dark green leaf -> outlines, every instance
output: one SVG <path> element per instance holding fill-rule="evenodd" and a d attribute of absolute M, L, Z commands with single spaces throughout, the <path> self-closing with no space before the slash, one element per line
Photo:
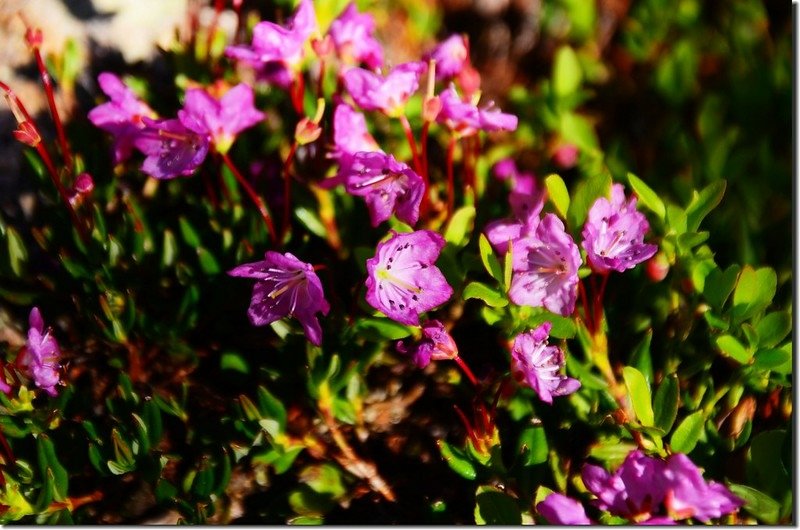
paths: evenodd
<path fill-rule="evenodd" d="M 520 510 L 515 499 L 500 491 L 495 490 L 489 487 L 479 487 L 476 497 L 475 522 L 479 525 L 520 525 L 522 521 Z"/>
<path fill-rule="evenodd" d="M 752 352 L 748 352 L 746 348 L 734 337 L 731 335 L 726 334 L 716 338 L 715 342 L 722 354 L 735 360 L 741 364 L 749 364 L 753 356 Z"/>
<path fill-rule="evenodd" d="M 703 293 L 714 308 L 720 310 L 735 287 L 738 276 L 740 272 L 740 267 L 734 264 L 728 267 L 724 272 L 720 269 L 713 269 L 706 277 Z"/>
<path fill-rule="evenodd" d="M 737 484 L 730 484 L 729 489 L 736 495 L 745 501 L 744 509 L 764 523 L 774 525 L 778 523 L 780 510 L 780 504 L 768 495 L 748 486 Z"/>
<path fill-rule="evenodd" d="M 538 464 L 546 462 L 549 450 L 544 428 L 540 426 L 534 427 L 526 427 L 520 435 L 518 442 L 518 453 L 520 456 L 520 463 L 525 466 Z"/>
<path fill-rule="evenodd" d="M 653 333 L 652 329 L 649 329 L 646 333 L 644 337 L 636 347 L 633 352 L 629 364 L 641 372 L 649 385 L 653 381 L 653 369 L 650 349 Z"/>
<path fill-rule="evenodd" d="M 771 302 L 777 288 L 777 277 L 775 271 L 767 266 L 756 270 L 749 266 L 745 266 L 741 273 L 733 295 L 733 314 L 741 321 L 766 308 Z"/>
<path fill-rule="evenodd" d="M 481 260 L 488 273 L 498 282 L 503 282 L 503 270 L 500 265 L 499 261 L 495 255 L 490 243 L 484 234 L 481 234 L 479 240 L 479 248 Z"/>
<path fill-rule="evenodd" d="M 665 376 L 658 388 L 654 400 L 655 426 L 661 429 L 666 433 L 670 431 L 676 419 L 679 403 L 679 382 L 677 376 L 674 374 L 669 376 Z"/>
<path fill-rule="evenodd" d="M 396 340 L 404 338 L 411 334 L 411 328 L 387 319 L 371 318 L 364 318 L 357 321 L 354 327 L 354 331 L 357 335 L 362 336 L 368 340 L 378 341 L 389 340 Z"/>

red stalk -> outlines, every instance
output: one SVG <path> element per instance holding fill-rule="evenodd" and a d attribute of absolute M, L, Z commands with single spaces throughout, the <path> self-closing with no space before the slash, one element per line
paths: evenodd
<path fill-rule="evenodd" d="M 424 193 L 420 208 L 420 213 L 423 217 L 427 212 L 430 206 L 430 191 L 429 172 L 428 149 L 428 141 L 430 121 L 424 122 L 421 134 L 422 166 L 422 172 L 421 176 L 425 186 L 425 193 Z"/>
<path fill-rule="evenodd" d="M 284 206 L 280 238 L 280 242 L 282 242 L 289 228 L 291 207 L 291 180 L 290 169 L 293 162 L 298 144 L 295 140 L 291 146 L 290 151 L 283 165 L 284 185 Z"/>
<path fill-rule="evenodd" d="M 407 140 L 411 149 L 414 168 L 418 174 L 422 174 L 422 169 L 417 147 L 410 124 L 406 116 L 404 114 L 399 117 Z"/>
<path fill-rule="evenodd" d="M 449 219 L 453 212 L 454 206 L 454 160 L 453 162 L 456 143 L 456 137 L 451 136 L 447 149 L 446 157 L 447 177 L 447 190 L 448 194 L 447 203 L 447 217 Z"/>
<path fill-rule="evenodd" d="M 271 239 L 278 244 L 278 241 L 272 220 L 264 203 L 252 187 L 241 174 L 226 153 L 220 153 L 222 160 L 248 195 L 257 208 L 269 232 Z"/>
<path fill-rule="evenodd" d="M 456 363 L 462 370 L 466 376 L 475 387 L 480 386 L 475 376 L 471 370 L 466 364 L 461 357 L 457 356 L 453 358 Z"/>

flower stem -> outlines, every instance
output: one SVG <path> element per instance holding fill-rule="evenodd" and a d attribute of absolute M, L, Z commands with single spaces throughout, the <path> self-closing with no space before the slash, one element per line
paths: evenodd
<path fill-rule="evenodd" d="M 284 162 L 282 171 L 284 178 L 284 204 L 280 237 L 279 241 L 283 241 L 285 236 L 288 231 L 290 222 L 291 202 L 291 177 L 290 170 L 293 163 L 295 154 L 298 146 L 297 141 L 294 141 L 291 146 L 289 153 Z"/>
<path fill-rule="evenodd" d="M 31 45 L 47 98 L 49 108 L 56 128 L 57 136 L 65 167 L 70 174 L 73 174 L 72 153 L 55 103 L 54 92 L 50 76 L 43 61 L 38 45 Z"/>
<path fill-rule="evenodd" d="M 304 116 L 303 103 L 303 99 L 305 88 L 305 80 L 302 72 L 298 72 L 296 77 L 290 88 L 290 94 L 293 107 L 298 116 Z"/>
<path fill-rule="evenodd" d="M 257 208 L 269 232 L 271 239 L 278 244 L 278 241 L 272 220 L 264 203 L 252 187 L 241 174 L 226 153 L 220 153 L 222 160 L 248 195 Z"/>
<path fill-rule="evenodd" d="M 471 370 L 468 366 L 459 355 L 453 358 L 456 363 L 462 370 L 466 376 L 475 387 L 480 386 L 477 379 Z"/>
<path fill-rule="evenodd" d="M 428 145 L 428 140 L 430 125 L 431 122 L 427 121 L 423 125 L 421 136 L 421 145 L 422 171 L 421 176 L 425 186 L 425 190 L 420 208 L 421 217 L 425 215 L 429 209 L 430 205 L 430 191 L 429 174 Z"/>
<path fill-rule="evenodd" d="M 417 147 L 410 124 L 405 114 L 401 114 L 399 118 L 401 123 L 407 140 L 411 150 L 414 168 L 417 173 L 421 175 L 422 169 Z"/>
<path fill-rule="evenodd" d="M 448 195 L 447 200 L 447 218 L 449 219 L 453 212 L 454 206 L 454 155 L 456 144 L 456 138 L 452 135 L 448 144 L 446 155 L 447 179 L 447 191 Z"/>
<path fill-rule="evenodd" d="M 605 289 L 610 275 L 606 272 L 602 276 L 601 284 L 599 289 L 596 293 L 594 300 L 594 317 L 595 331 L 601 326 L 603 313 L 603 301 Z"/>

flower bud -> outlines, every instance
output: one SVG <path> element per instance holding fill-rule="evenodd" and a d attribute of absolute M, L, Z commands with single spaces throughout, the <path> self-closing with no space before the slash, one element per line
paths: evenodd
<path fill-rule="evenodd" d="M 646 274 L 651 281 L 656 283 L 662 281 L 667 275 L 670 269 L 670 265 L 664 253 L 660 252 L 646 262 Z"/>
<path fill-rule="evenodd" d="M 553 155 L 553 161 L 558 168 L 566 170 L 573 168 L 577 162 L 579 151 L 576 145 L 570 144 L 564 144 L 559 146 Z"/>
<path fill-rule="evenodd" d="M 23 143 L 32 147 L 36 147 L 41 141 L 41 137 L 33 124 L 29 121 L 24 121 L 19 124 L 19 128 L 12 132 L 14 138 Z"/>
<path fill-rule="evenodd" d="M 29 46 L 35 49 L 40 48 L 43 42 L 43 35 L 41 29 L 37 28 L 29 28 L 25 31 L 25 39 Z"/>
<path fill-rule="evenodd" d="M 423 106 L 423 120 L 426 122 L 431 122 L 435 121 L 440 112 L 442 108 L 442 104 L 440 98 L 436 96 L 425 99 Z"/>

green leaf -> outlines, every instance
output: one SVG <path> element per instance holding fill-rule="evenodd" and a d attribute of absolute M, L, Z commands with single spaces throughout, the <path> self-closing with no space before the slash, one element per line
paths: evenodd
<path fill-rule="evenodd" d="M 223 353 L 220 359 L 220 367 L 223 371 L 228 370 L 247 375 L 250 371 L 249 366 L 244 356 L 237 352 L 232 351 L 228 351 Z"/>
<path fill-rule="evenodd" d="M 758 369 L 763 370 L 771 370 L 782 366 L 791 360 L 791 353 L 781 349 L 772 348 L 770 349 L 763 349 L 755 353 L 753 366 Z"/>
<path fill-rule="evenodd" d="M 23 275 L 23 264 L 27 261 L 28 253 L 20 234 L 12 227 L 8 226 L 6 229 L 7 246 L 9 254 L 9 261 L 13 274 L 19 277 Z"/>
<path fill-rule="evenodd" d="M 629 366 L 623 367 L 623 376 L 628 393 L 635 413 L 640 422 L 645 426 L 654 426 L 654 415 L 652 407 L 650 387 L 642 373 L 638 370 Z"/>
<path fill-rule="evenodd" d="M 699 192 L 694 191 L 692 200 L 686 209 L 687 223 L 687 231 L 694 232 L 698 229 L 702 221 L 721 201 L 726 189 L 726 180 L 721 180 L 712 183 Z"/>
<path fill-rule="evenodd" d="M 578 227 L 582 226 L 585 220 L 589 209 L 596 199 L 600 197 L 607 197 L 612 183 L 610 175 L 606 174 L 601 174 L 589 179 L 580 181 L 575 187 L 570 204 L 567 217 L 567 226 L 572 227 Z"/>
<path fill-rule="evenodd" d="M 644 376 L 649 385 L 653 381 L 653 369 L 650 349 L 653 333 L 652 329 L 648 329 L 644 337 L 636 347 L 633 352 L 629 364 L 641 372 Z"/>
<path fill-rule="evenodd" d="M 768 495 L 748 486 L 737 484 L 729 484 L 730 491 L 745 501 L 744 509 L 763 523 L 774 525 L 778 523 L 780 511 L 780 504 Z"/>
<path fill-rule="evenodd" d="M 521 464 L 526 466 L 539 464 L 546 462 L 549 448 L 543 426 L 536 426 L 534 427 L 526 427 L 522 432 L 518 440 L 518 454 L 521 455 L 520 460 Z"/>
<path fill-rule="evenodd" d="M 205 275 L 215 275 L 221 273 L 221 268 L 215 257 L 209 251 L 202 247 L 197 247 L 196 251 L 198 255 L 200 266 Z"/>
<path fill-rule="evenodd" d="M 504 493 L 487 486 L 480 486 L 476 495 L 475 522 L 479 525 L 521 525 L 522 519 L 520 510 L 515 499 Z"/>
<path fill-rule="evenodd" d="M 559 97 L 568 96 L 577 90 L 580 86 L 582 79 L 582 70 L 576 53 L 570 46 L 563 46 L 557 50 L 553 63 L 553 87 L 555 94 Z"/>
<path fill-rule="evenodd" d="M 273 418 L 279 425 L 281 432 L 284 430 L 287 424 L 287 413 L 285 407 L 281 401 L 272 394 L 263 386 L 259 386 L 257 391 L 260 410 L 262 417 L 266 417 Z"/>
<path fill-rule="evenodd" d="M 628 182 L 639 199 L 640 203 L 646 207 L 654 213 L 663 221 L 666 215 L 666 209 L 663 202 L 655 191 L 652 190 L 647 184 L 632 173 L 627 173 Z"/>
<path fill-rule="evenodd" d="M 749 364 L 753 356 L 752 352 L 748 352 L 746 348 L 734 337 L 728 334 L 724 334 L 716 338 L 715 342 L 719 350 L 726 356 L 732 358 L 741 364 Z"/>
<path fill-rule="evenodd" d="M 755 486 L 760 490 L 778 499 L 782 498 L 784 493 L 792 490 L 792 482 L 790 474 L 791 469 L 787 469 L 782 462 L 780 449 L 787 439 L 787 432 L 783 430 L 771 430 L 762 432 L 752 438 L 750 446 L 750 457 L 746 469 L 749 483 Z"/>
<path fill-rule="evenodd" d="M 740 267 L 735 264 L 728 267 L 724 272 L 717 268 L 708 273 L 705 279 L 703 293 L 708 300 L 715 309 L 720 310 L 735 287 L 740 271 Z"/>
<path fill-rule="evenodd" d="M 513 266 L 513 250 L 512 243 L 510 240 L 508 243 L 508 249 L 505 256 L 503 276 L 503 282 L 505 287 L 506 293 L 510 287 L 511 282 L 512 278 Z"/>
<path fill-rule="evenodd" d="M 411 328 L 387 319 L 371 318 L 365 318 L 357 321 L 353 329 L 356 334 L 373 341 L 394 340 L 405 338 L 411 334 Z"/>
<path fill-rule="evenodd" d="M 196 248 L 201 246 L 201 239 L 197 232 L 188 220 L 184 217 L 179 217 L 179 225 L 182 236 L 186 244 L 191 248 Z"/>
<path fill-rule="evenodd" d="M 54 445 L 47 435 L 43 433 L 37 437 L 37 452 L 39 467 L 42 477 L 46 477 L 50 474 L 52 474 L 54 488 L 53 492 L 55 500 L 59 501 L 63 501 L 67 498 L 68 486 L 68 475 L 66 470 L 57 458 Z"/>
<path fill-rule="evenodd" d="M 759 348 L 771 348 L 775 346 L 787 336 L 791 330 L 792 326 L 792 320 L 791 315 L 787 312 L 781 311 L 777 311 L 768 314 L 762 319 L 758 323 L 755 328 L 759 338 Z"/>
<path fill-rule="evenodd" d="M 295 217 L 312 233 L 317 236 L 324 239 L 327 237 L 327 230 L 317 214 L 309 208 L 302 206 L 295 207 L 294 213 Z"/>
<path fill-rule="evenodd" d="M 503 281 L 503 271 L 490 243 L 484 234 L 481 234 L 479 238 L 479 248 L 481 261 L 487 271 L 496 281 L 501 282 Z"/>
<path fill-rule="evenodd" d="M 503 307 L 508 305 L 508 300 L 503 294 L 480 282 L 472 282 L 465 287 L 462 296 L 464 300 L 473 299 L 480 299 L 490 306 L 495 307 Z"/>
<path fill-rule="evenodd" d="M 550 174 L 545 179 L 545 184 L 549 198 L 552 202 L 560 216 L 564 219 L 566 218 L 570 203 L 569 193 L 563 179 L 557 174 Z"/>
<path fill-rule="evenodd" d="M 476 212 L 475 206 L 464 206 L 455 211 L 444 232 L 444 237 L 446 241 L 459 248 L 467 244 L 472 233 Z"/>
<path fill-rule="evenodd" d="M 451 469 L 459 475 L 468 480 L 474 480 L 477 475 L 474 465 L 464 452 L 442 440 L 438 440 L 437 442 L 443 457 Z"/>
<path fill-rule="evenodd" d="M 694 449 L 703 431 L 704 419 L 702 411 L 697 411 L 683 419 L 673 433 L 670 442 L 670 446 L 673 452 L 688 454 Z"/>
<path fill-rule="evenodd" d="M 679 403 L 679 382 L 676 374 L 669 376 L 665 376 L 658 388 L 656 392 L 654 400 L 655 426 L 661 429 L 666 433 L 670 431 L 676 419 Z"/>
<path fill-rule="evenodd" d="M 777 277 L 775 271 L 767 266 L 756 270 L 749 266 L 745 266 L 741 273 L 733 295 L 733 315 L 741 321 L 766 308 L 771 302 L 777 288 Z"/>

